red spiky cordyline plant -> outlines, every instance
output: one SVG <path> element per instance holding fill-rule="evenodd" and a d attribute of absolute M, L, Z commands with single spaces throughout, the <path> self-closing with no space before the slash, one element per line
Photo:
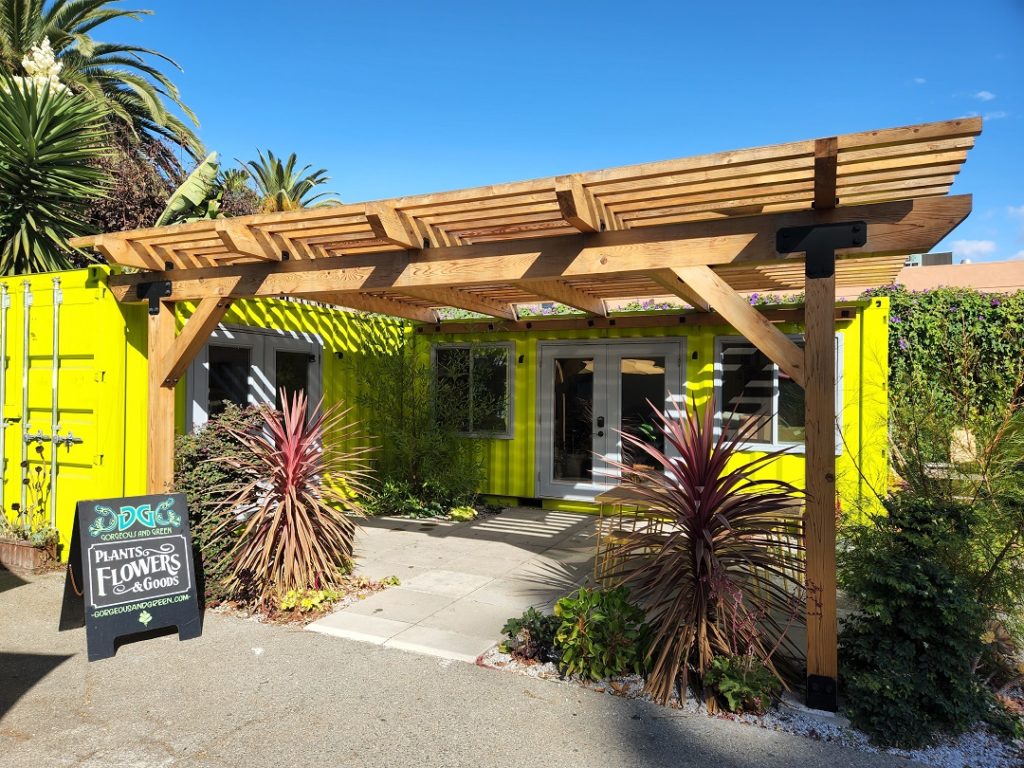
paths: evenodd
<path fill-rule="evenodd" d="M 799 489 L 785 482 L 753 476 L 776 460 L 783 450 L 741 461 L 736 455 L 764 421 L 753 418 L 731 433 L 714 434 L 715 402 L 709 402 L 699 416 L 695 403 L 677 416 L 666 415 L 652 405 L 658 430 L 664 435 L 666 451 L 624 432 L 621 440 L 655 469 L 634 469 L 618 463 L 618 468 L 635 479 L 620 486 L 618 502 L 639 509 L 635 532 L 617 539 L 610 551 L 611 581 L 630 585 L 632 597 L 644 607 L 652 630 L 647 687 L 655 699 L 665 704 L 675 693 L 682 699 L 690 685 L 699 691 L 713 655 L 753 654 L 779 675 L 771 657 L 781 645 L 794 652 L 786 636 L 793 619 L 800 614 L 803 575 Z M 743 624 L 757 623 L 757 628 L 737 632 L 737 612 Z"/>
<path fill-rule="evenodd" d="M 308 399 L 302 390 L 290 396 L 281 390 L 282 411 L 263 408 L 264 429 L 248 433 L 232 430 L 233 436 L 249 451 L 243 459 L 227 459 L 252 478 L 226 502 L 229 516 L 216 533 L 238 538 L 228 556 L 231 561 L 228 587 L 235 597 L 267 609 L 276 596 L 290 590 L 321 589 L 337 586 L 351 566 L 356 525 L 352 517 L 363 515 L 357 497 L 364 488 L 366 448 L 340 449 L 358 435 L 349 410 L 334 406 L 323 410 L 321 401 L 306 421 Z M 333 444 L 325 450 L 327 436 Z"/>

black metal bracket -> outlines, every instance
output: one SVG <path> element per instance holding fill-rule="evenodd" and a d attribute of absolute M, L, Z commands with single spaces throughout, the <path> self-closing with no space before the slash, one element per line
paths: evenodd
<path fill-rule="evenodd" d="M 150 281 L 137 284 L 137 298 L 140 300 L 148 300 L 149 304 L 149 315 L 155 315 L 159 314 L 160 302 L 163 299 L 170 296 L 172 291 L 172 286 L 170 281 Z"/>
<path fill-rule="evenodd" d="M 806 703 L 809 708 L 831 712 L 838 711 L 837 683 L 835 679 L 830 677 L 810 674 L 807 678 L 807 686 Z"/>
<path fill-rule="evenodd" d="M 822 224 L 782 228 L 777 231 L 776 242 L 776 250 L 780 253 L 806 252 L 805 273 L 806 278 L 825 278 L 833 276 L 835 272 L 835 251 L 839 249 L 863 247 L 867 240 L 867 224 L 863 221 L 856 221 L 828 224 Z"/>

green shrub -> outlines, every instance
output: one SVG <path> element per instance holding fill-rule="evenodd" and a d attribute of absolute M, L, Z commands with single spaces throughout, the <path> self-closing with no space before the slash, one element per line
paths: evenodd
<path fill-rule="evenodd" d="M 228 554 L 234 542 L 226 537 L 214 537 L 213 532 L 221 521 L 225 503 L 248 481 L 248 476 L 226 459 L 243 457 L 245 449 L 231 435 L 230 430 L 247 431 L 260 429 L 261 418 L 256 408 L 240 408 L 233 404 L 227 404 L 223 412 L 190 434 L 180 435 L 175 440 L 175 491 L 187 495 L 189 518 L 197 562 L 202 564 L 202 586 L 207 601 L 213 603 L 225 600 L 228 594 L 224 581 L 229 569 Z"/>
<path fill-rule="evenodd" d="M 305 590 L 292 589 L 286 592 L 281 598 L 278 606 L 280 611 L 292 611 L 300 613 L 321 612 L 328 609 L 344 595 L 341 591 L 332 589 L 320 590 L 309 589 Z"/>
<path fill-rule="evenodd" d="M 734 655 L 713 657 L 704 679 L 705 684 L 724 701 L 727 709 L 732 713 L 749 712 L 760 714 L 766 712 L 772 701 L 781 694 L 781 685 L 777 677 L 760 659 L 752 655 Z"/>
<path fill-rule="evenodd" d="M 502 643 L 501 650 L 517 657 L 529 660 L 546 661 L 554 660 L 554 644 L 555 634 L 561 624 L 561 619 L 556 616 L 545 614 L 530 606 L 519 618 L 510 618 L 503 627 L 502 632 L 508 639 Z"/>
<path fill-rule="evenodd" d="M 840 675 L 845 688 L 846 704 L 852 723 L 880 744 L 914 747 L 930 742 L 938 732 L 961 733 L 989 711 L 990 697 L 973 674 L 973 665 L 981 654 L 986 610 L 976 599 L 969 579 L 961 573 L 973 522 L 971 509 L 961 504 L 905 496 L 886 500 L 887 514 L 851 531 L 850 546 L 841 556 L 839 575 L 841 587 L 858 603 L 858 610 L 842 622 L 840 641 Z"/>
<path fill-rule="evenodd" d="M 442 503 L 434 500 L 426 500 L 416 493 L 409 483 L 398 480 L 384 480 L 373 491 L 365 501 L 366 511 L 373 516 L 399 516 L 413 518 L 438 518 L 446 516 L 448 508 Z"/>
<path fill-rule="evenodd" d="M 464 407 L 459 398 L 446 390 L 444 381 L 436 381 L 429 359 L 419 357 L 413 349 L 407 349 L 398 353 L 368 356 L 360 362 L 358 403 L 366 415 L 366 427 L 380 442 L 371 462 L 379 485 L 367 502 L 374 514 L 396 514 L 417 517 L 441 517 L 453 507 L 473 504 L 484 478 L 480 441 L 460 436 L 455 425 L 461 423 L 457 415 Z"/>
<path fill-rule="evenodd" d="M 989 644 L 977 674 L 996 690 L 1013 683 L 1017 659 L 1012 649 L 1024 646 L 1024 342 L 1024 291 L 1008 294 L 988 293 L 966 288 L 943 288 L 915 293 L 894 286 L 870 292 L 890 298 L 889 371 L 889 430 L 892 468 L 915 495 L 941 501 L 970 499 L 974 521 L 964 549 L 971 562 L 959 569 L 973 584 L 976 600 L 987 608 L 990 629 L 1010 635 L 1000 644 Z"/>
<path fill-rule="evenodd" d="M 554 608 L 554 614 L 561 622 L 555 634 L 554 647 L 559 656 L 559 668 L 563 675 L 578 675 L 595 681 L 628 673 L 640 673 L 647 646 L 646 639 L 647 631 L 642 610 L 628 600 L 628 591 L 624 586 L 609 590 L 582 589 L 558 600 Z"/>

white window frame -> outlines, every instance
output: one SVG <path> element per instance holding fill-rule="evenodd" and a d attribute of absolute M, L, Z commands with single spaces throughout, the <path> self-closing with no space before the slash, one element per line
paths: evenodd
<path fill-rule="evenodd" d="M 516 356 L 515 351 L 515 341 L 497 341 L 493 342 L 448 342 L 431 345 L 431 366 L 432 386 L 436 384 L 438 372 L 437 367 L 437 350 L 442 349 L 470 349 L 470 363 L 472 367 L 472 349 L 501 349 L 505 351 L 507 358 L 507 376 L 506 380 L 507 400 L 506 430 L 490 432 L 484 431 L 455 432 L 459 436 L 471 438 L 509 440 L 514 439 L 515 377 Z"/>
<path fill-rule="evenodd" d="M 609 467 L 607 460 L 621 461 L 621 437 L 617 438 L 599 461 L 604 466 L 596 467 L 592 482 L 553 479 L 552 433 L 554 410 L 547 361 L 566 350 L 567 357 L 577 352 L 581 357 L 594 357 L 595 365 L 607 363 L 607 357 L 640 356 L 649 355 L 664 356 L 675 364 L 666 366 L 666 395 L 664 411 L 673 418 L 679 418 L 685 411 L 685 405 L 691 385 L 687 377 L 687 353 L 690 341 L 686 336 L 542 340 L 537 342 L 536 404 L 537 408 L 535 430 L 535 492 L 538 498 L 593 502 L 595 496 L 613 487 L 621 481 L 617 472 Z M 605 430 L 614 430 L 613 403 L 619 396 L 617 375 L 607 372 L 617 380 L 608 388 L 597 387 L 594 393 L 594 407 L 607 414 Z M 672 444 L 666 444 L 666 454 L 677 459 L 677 454 Z M 670 368 L 675 368 L 675 375 L 670 374 Z"/>
<path fill-rule="evenodd" d="M 771 442 L 746 441 L 738 447 L 743 451 L 770 452 L 784 450 L 790 453 L 803 454 L 806 449 L 805 442 L 779 442 L 778 434 L 779 366 L 773 362 L 771 428 Z M 714 393 L 716 406 L 715 421 L 715 436 L 721 436 L 723 423 L 721 409 L 723 376 L 724 372 L 723 359 L 723 345 L 737 343 L 744 344 L 756 350 L 756 346 L 743 336 L 737 335 L 715 336 L 714 383 Z M 842 424 L 844 384 L 844 335 L 840 330 L 835 333 L 836 345 L 836 367 L 835 378 L 837 422 L 835 432 L 835 453 L 838 457 L 843 451 Z M 804 342 L 804 334 L 787 334 L 788 338 L 797 342 Z"/>
<path fill-rule="evenodd" d="M 320 400 L 323 387 L 323 362 L 324 346 L 322 338 L 318 334 L 252 327 L 220 324 L 213 332 L 189 368 L 186 384 L 186 431 L 191 432 L 209 420 L 209 346 L 216 346 L 249 348 L 250 352 L 250 370 L 247 379 L 248 386 L 247 405 L 265 404 L 274 407 L 277 382 L 271 380 L 274 373 L 274 357 L 277 351 L 306 352 L 314 357 L 310 364 L 308 398 L 312 406 Z"/>

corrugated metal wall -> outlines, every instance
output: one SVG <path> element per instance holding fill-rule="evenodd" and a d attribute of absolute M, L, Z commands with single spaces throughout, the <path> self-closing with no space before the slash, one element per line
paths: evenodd
<path fill-rule="evenodd" d="M 53 514 L 65 546 L 69 539 L 77 499 L 144 493 L 145 463 L 146 378 L 145 355 L 145 309 L 140 306 L 119 306 L 106 288 L 107 269 L 95 266 L 89 269 L 0 280 L 0 285 L 7 290 L 5 369 L 3 416 L 6 426 L 3 442 L 3 508 L 9 519 L 18 520 L 21 508 L 47 522 Z M 53 387 L 54 315 L 55 295 L 57 300 L 57 387 Z M 51 483 L 54 456 L 56 460 L 56 486 Z M 51 416 L 56 391 L 57 421 Z M 55 432 L 61 440 L 55 444 L 51 438 Z M 27 450 L 27 461 L 23 461 L 23 445 Z M 31 301 L 26 311 L 26 293 Z"/>
<path fill-rule="evenodd" d="M 536 452 L 539 342 L 548 340 L 647 339 L 686 337 L 685 381 L 687 403 L 692 397 L 701 409 L 714 392 L 714 358 L 716 337 L 737 334 L 729 326 L 702 326 L 684 325 L 659 328 L 555 331 L 532 331 L 528 333 L 425 334 L 414 337 L 422 354 L 429 354 L 429 346 L 438 343 L 512 341 L 515 345 L 513 439 L 488 439 L 483 441 L 488 480 L 484 492 L 498 497 L 536 498 Z M 888 299 L 881 298 L 849 306 L 851 319 L 836 323 L 843 340 L 843 387 L 840 417 L 843 448 L 837 459 L 837 483 L 843 504 L 851 508 L 877 509 L 877 499 L 871 488 L 884 492 L 888 483 L 887 425 L 888 331 Z M 782 457 L 764 473 L 804 487 L 804 455 L 796 453 Z M 800 333 L 802 329 L 794 324 L 779 326 L 784 333 Z M 581 505 L 547 504 L 577 508 Z"/>
<path fill-rule="evenodd" d="M 10 520 L 17 520 L 24 486 L 27 505 L 48 521 L 53 510 L 63 545 L 69 543 L 75 504 L 78 500 L 145 493 L 147 413 L 147 324 L 145 304 L 118 304 L 107 288 L 108 268 L 92 267 L 88 269 L 0 280 L 7 290 L 5 372 L 2 415 L 7 425 L 3 440 L 3 509 Z M 235 302 L 223 322 L 318 336 L 323 343 L 323 391 L 328 404 L 341 401 L 354 406 L 359 358 L 369 350 L 396 350 L 406 335 L 406 323 L 388 318 L 367 318 L 323 307 L 273 300 Z M 75 439 L 55 445 L 52 441 L 54 311 L 54 278 L 59 280 L 57 405 L 60 437 Z M 29 295 L 27 389 L 23 384 L 26 287 Z M 179 383 L 177 418 L 179 432 L 184 424 L 185 381 Z M 56 504 L 50 495 L 51 460 L 56 452 Z M 24 470 L 21 463 L 25 432 L 45 439 L 29 442 Z M 180 305 L 180 318 L 183 322 L 192 308 Z M 27 405 L 27 423 L 21 416 Z M 353 418 L 361 418 L 356 407 Z"/>
<path fill-rule="evenodd" d="M 106 287 L 107 268 L 93 267 L 85 270 L 0 280 L 7 290 L 5 372 L 2 412 L 6 425 L 3 441 L 3 510 L 14 520 L 24 487 L 28 503 L 48 518 L 53 511 L 64 544 L 69 540 L 76 500 L 144 493 L 147 413 L 146 308 L 140 304 L 119 305 Z M 535 498 L 538 343 L 545 340 L 687 337 L 686 394 L 702 406 L 714 390 L 714 338 L 733 333 L 728 327 L 675 326 L 668 328 L 414 336 L 416 353 L 428 355 L 431 343 L 510 340 L 515 346 L 513 440 L 483 440 L 488 480 L 484 492 L 498 497 Z M 838 324 L 844 339 L 843 405 L 840 414 L 844 447 L 838 461 L 838 483 L 844 504 L 873 506 L 871 489 L 885 490 L 888 479 L 887 446 L 888 302 L 883 298 L 854 308 L 851 319 Z M 357 403 L 361 362 L 366 354 L 396 353 L 410 336 L 407 324 L 395 319 L 357 315 L 323 307 L 285 301 L 236 301 L 223 322 L 317 336 L 323 342 L 323 393 L 327 404 L 342 402 L 354 407 L 353 419 L 364 420 Z M 54 277 L 60 280 L 57 394 L 57 425 L 52 424 Z M 782 458 L 771 470 L 779 477 L 803 485 L 803 456 L 793 455 Z M 27 400 L 23 384 L 25 316 L 28 320 Z M 50 496 L 50 466 L 56 451 L 56 504 Z M 183 428 L 185 386 L 179 385 L 178 429 Z M 27 460 L 22 468 L 22 450 L 26 434 L 44 437 L 28 443 Z M 192 312 L 188 305 L 179 305 L 181 322 Z M 59 437 L 76 439 L 53 444 L 54 425 Z M 26 287 L 32 302 L 25 309 Z"/>

